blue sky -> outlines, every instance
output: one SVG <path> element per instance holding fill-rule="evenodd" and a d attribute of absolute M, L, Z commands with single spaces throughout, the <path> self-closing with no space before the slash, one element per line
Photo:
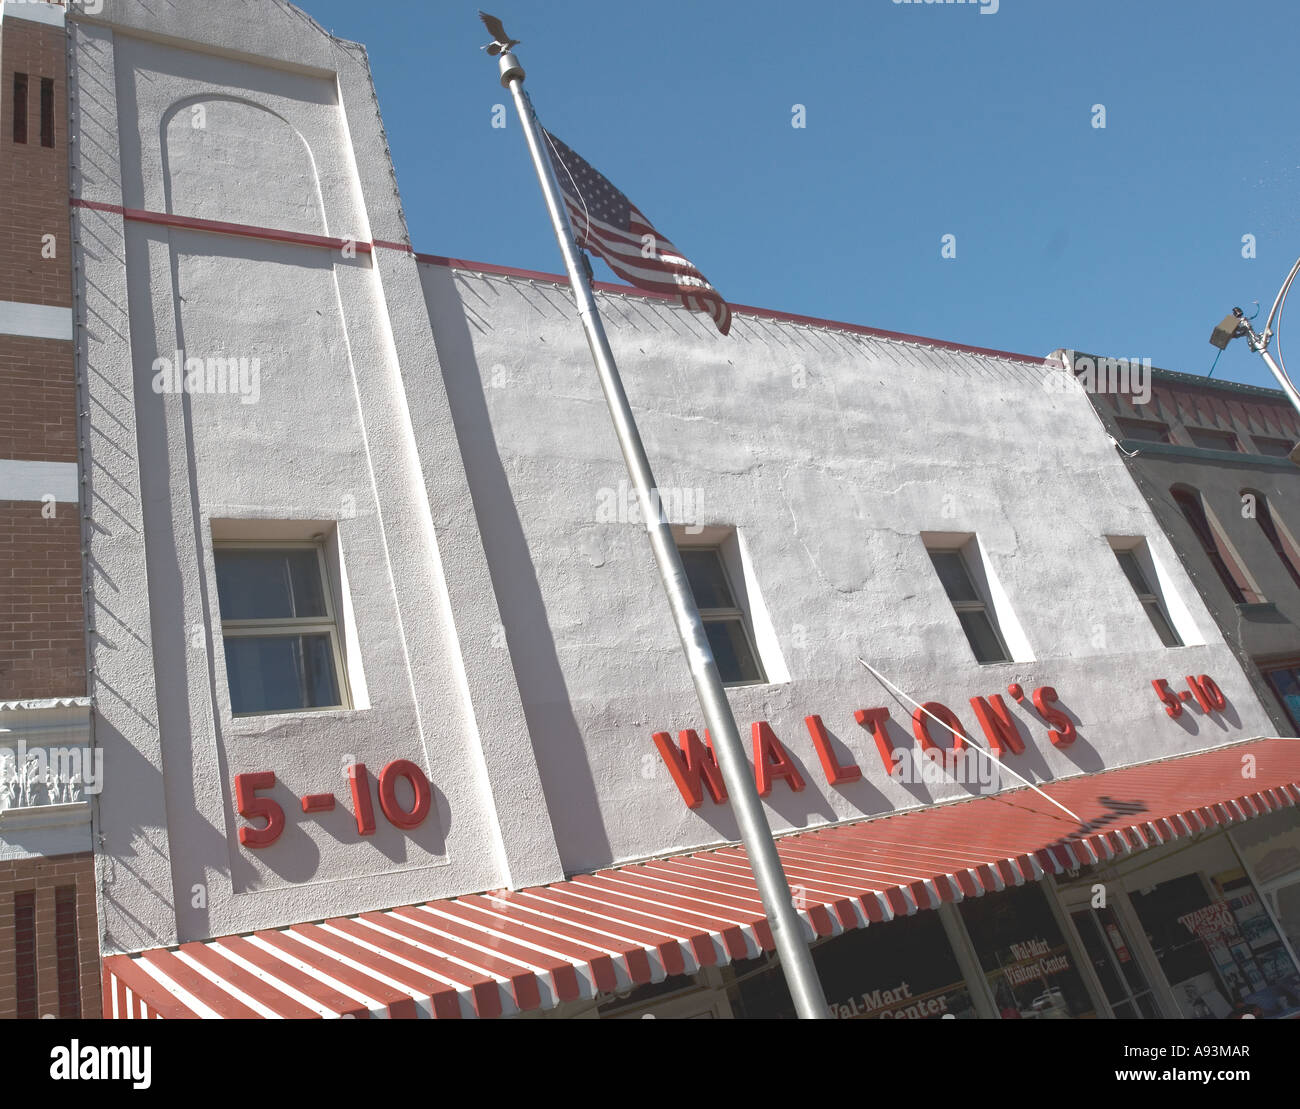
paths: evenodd
<path fill-rule="evenodd" d="M 1300 249 L 1300 7 L 1288 0 L 1001 0 L 986 14 L 979 4 L 896 3 L 892 0 L 732 0 L 704 3 L 694 0 L 488 0 L 515 38 L 542 121 L 616 183 L 731 301 L 1033 354 L 1061 347 L 1150 360 L 1157 366 L 1205 375 L 1217 354 L 1207 341 L 1214 324 L 1236 303 L 1263 316 Z M 554 272 L 562 268 L 513 109 L 506 130 L 492 128 L 493 105 L 506 102 L 473 3 L 359 3 L 354 0 L 301 0 L 300 6 L 333 33 L 367 44 L 415 246 L 425 252 Z M 1240 340 L 1221 357 L 1214 376 L 1263 385 L 1274 381 Z M 1300 290 L 1283 319 L 1283 351 L 1300 377 Z M 956 259 L 940 257 L 944 235 L 956 235 Z M 1243 235 L 1255 235 L 1256 258 L 1243 258 Z M 806 128 L 791 126 L 796 104 L 805 106 Z M 1093 127 L 1097 104 L 1106 107 L 1105 129 Z"/>

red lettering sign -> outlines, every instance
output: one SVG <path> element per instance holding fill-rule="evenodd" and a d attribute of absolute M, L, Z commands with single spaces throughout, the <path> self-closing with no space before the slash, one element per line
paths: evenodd
<path fill-rule="evenodd" d="M 938 702 L 925 702 L 921 707 L 915 710 L 912 717 L 913 731 L 924 752 L 931 755 L 937 753 L 941 758 L 948 760 L 959 751 L 966 747 L 968 737 L 959 718 L 943 704 Z M 940 724 L 945 724 L 955 732 L 951 745 L 936 743 L 931 735 L 930 728 L 937 727 L 935 717 Z M 941 727 L 937 729 L 947 734 L 953 734 Z"/>
<path fill-rule="evenodd" d="M 855 718 L 857 723 L 871 732 L 881 758 L 887 772 L 892 775 L 899 758 L 884 725 L 890 718 L 889 708 L 877 708 L 855 711 Z"/>
<path fill-rule="evenodd" d="M 727 798 L 727 791 L 712 749 L 709 733 L 705 732 L 707 748 L 700 741 L 696 731 L 688 729 L 679 733 L 681 748 L 675 747 L 668 733 L 660 732 L 654 734 L 653 740 L 674 781 L 690 809 L 702 806 L 705 788 L 715 803 L 723 803 Z"/>
<path fill-rule="evenodd" d="M 1077 737 L 1077 732 L 1072 720 L 1061 711 L 1050 706 L 1060 701 L 1056 692 L 1051 686 L 1042 686 L 1033 692 L 1033 703 L 1050 727 L 1049 738 L 1053 745 L 1063 748 L 1072 744 Z"/>
<path fill-rule="evenodd" d="M 775 780 L 784 779 L 795 792 L 803 791 L 806 783 L 767 722 L 761 721 L 753 723 L 752 730 L 755 776 L 759 796 L 770 796 Z"/>
<path fill-rule="evenodd" d="M 831 746 L 830 737 L 819 715 L 806 716 L 805 721 L 829 784 L 836 785 L 852 783 L 861 779 L 863 771 L 855 764 L 844 766 L 839 763 Z"/>
<path fill-rule="evenodd" d="M 267 822 L 263 828 L 241 827 L 237 834 L 241 845 L 254 849 L 270 846 L 281 836 L 285 825 L 285 816 L 282 806 L 272 799 L 256 797 L 256 791 L 273 789 L 277 781 L 274 772 L 243 773 L 235 777 L 236 809 L 240 815 L 250 819 L 264 818 Z"/>
<path fill-rule="evenodd" d="M 431 787 L 423 771 L 411 761 L 402 759 L 391 762 L 381 771 L 379 779 L 379 795 L 381 808 L 388 821 L 399 829 L 408 830 L 415 828 L 427 817 L 432 805 Z M 402 809 L 397 801 L 396 784 L 399 779 L 405 779 L 410 785 L 414 794 L 414 804 L 409 812 Z"/>
<path fill-rule="evenodd" d="M 1019 754 L 1024 752 L 1025 746 L 1015 721 L 1001 696 L 994 694 L 987 698 L 981 697 L 971 698 L 970 702 L 982 729 L 995 755 L 1001 757 L 1008 753 Z"/>

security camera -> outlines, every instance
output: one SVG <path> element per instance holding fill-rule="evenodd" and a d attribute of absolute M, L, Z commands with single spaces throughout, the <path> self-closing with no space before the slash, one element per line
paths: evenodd
<path fill-rule="evenodd" d="M 1243 311 L 1239 308 L 1234 308 L 1233 312 L 1224 318 L 1215 328 L 1210 339 L 1211 344 L 1223 351 L 1232 340 L 1246 333 L 1246 329 L 1242 321 Z"/>

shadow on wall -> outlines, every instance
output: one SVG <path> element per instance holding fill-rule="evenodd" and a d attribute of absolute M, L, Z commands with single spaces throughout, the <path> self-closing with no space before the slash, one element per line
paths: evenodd
<path fill-rule="evenodd" d="M 565 870 L 590 869 L 611 864 L 614 856 L 597 800 L 596 785 L 559 661 L 533 561 L 494 436 L 468 324 L 470 312 L 462 302 L 451 269 L 427 266 L 422 275 L 433 322 L 436 348 L 506 640 L 537 759 L 539 776 Z"/>

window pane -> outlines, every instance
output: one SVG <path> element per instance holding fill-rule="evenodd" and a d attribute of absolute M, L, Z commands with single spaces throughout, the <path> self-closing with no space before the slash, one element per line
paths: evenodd
<path fill-rule="evenodd" d="M 1115 968 L 1113 956 L 1098 930 L 1090 909 L 1073 912 L 1072 917 L 1089 960 L 1100 983 L 1107 1001 L 1114 1006 L 1127 999 L 1127 993 Z"/>
<path fill-rule="evenodd" d="M 317 552 L 311 548 L 290 550 L 218 550 L 215 554 L 220 611 L 223 620 L 304 618 L 323 617 L 326 613 Z"/>
<path fill-rule="evenodd" d="M 680 552 L 689 583 L 699 609 L 732 608 L 736 607 L 734 599 L 727 584 L 720 557 L 716 550 L 695 550 L 687 549 Z"/>
<path fill-rule="evenodd" d="M 1162 423 L 1121 418 L 1117 418 L 1117 422 L 1124 434 L 1124 438 L 1153 442 L 1161 442 L 1168 443 L 1170 439 L 1168 426 Z"/>
<path fill-rule="evenodd" d="M 1144 607 L 1151 622 L 1166 647 L 1182 646 L 1182 642 L 1169 623 L 1159 605 L 1156 601 L 1144 602 Z"/>
<path fill-rule="evenodd" d="M 754 658 L 747 639 L 742 620 L 713 620 L 705 623 L 706 634 L 722 679 L 724 683 L 751 682 L 761 681 L 763 677 Z"/>
<path fill-rule="evenodd" d="M 1269 672 L 1266 676 L 1281 699 L 1294 725 L 1300 729 L 1300 683 L 1297 683 L 1295 671 L 1289 669 Z"/>
<path fill-rule="evenodd" d="M 1200 448 L 1237 452 L 1239 448 L 1235 435 L 1230 432 L 1199 428 L 1188 427 L 1187 431 L 1194 445 Z"/>
<path fill-rule="evenodd" d="M 1007 657 L 993 626 L 985 612 L 957 612 L 959 619 L 978 661 L 984 663 L 1008 661 Z"/>
<path fill-rule="evenodd" d="M 245 714 L 340 706 L 329 634 L 301 636 L 224 637 L 227 670 L 233 714 Z"/>
<path fill-rule="evenodd" d="M 950 599 L 955 602 L 978 601 L 983 600 L 976 591 L 970 577 L 963 559 L 959 552 L 930 552 L 936 571 Z"/>
<path fill-rule="evenodd" d="M 1036 882 L 995 894 L 962 900 L 957 906 L 1000 1013 L 1006 1018 L 1053 1019 L 1095 1016 L 1093 1003 L 1076 964 L 1076 956 L 1059 927 L 1044 893 Z"/>
<path fill-rule="evenodd" d="M 54 145 L 54 80 L 47 78 L 42 78 L 40 89 L 41 146 L 51 149 Z"/>
<path fill-rule="evenodd" d="M 1151 595 L 1155 592 L 1150 586 L 1145 577 L 1133 551 L 1127 550 L 1114 552 L 1125 575 L 1136 592 L 1141 595 Z"/>
<path fill-rule="evenodd" d="M 1196 535 L 1222 583 L 1236 604 L 1246 603 L 1247 598 L 1231 571 L 1219 548 L 1218 541 L 1206 515 L 1199 495 L 1189 489 L 1174 487 L 1170 492 Z M 1258 600 L 1256 596 L 1252 594 L 1251 600 Z"/>
<path fill-rule="evenodd" d="M 1151 994 L 1144 994 L 1137 997 L 1137 1002 L 1141 1009 L 1142 1016 L 1147 1019 L 1159 1019 L 1161 1015 Z"/>
<path fill-rule="evenodd" d="M 1251 436 L 1258 453 L 1275 457 L 1288 457 L 1295 444 L 1288 440 L 1269 438 L 1257 436 Z"/>
<path fill-rule="evenodd" d="M 13 83 L 12 108 L 12 127 L 13 141 L 18 144 L 25 144 L 27 140 L 27 124 L 28 106 L 27 101 L 28 79 L 26 74 L 15 73 Z"/>

